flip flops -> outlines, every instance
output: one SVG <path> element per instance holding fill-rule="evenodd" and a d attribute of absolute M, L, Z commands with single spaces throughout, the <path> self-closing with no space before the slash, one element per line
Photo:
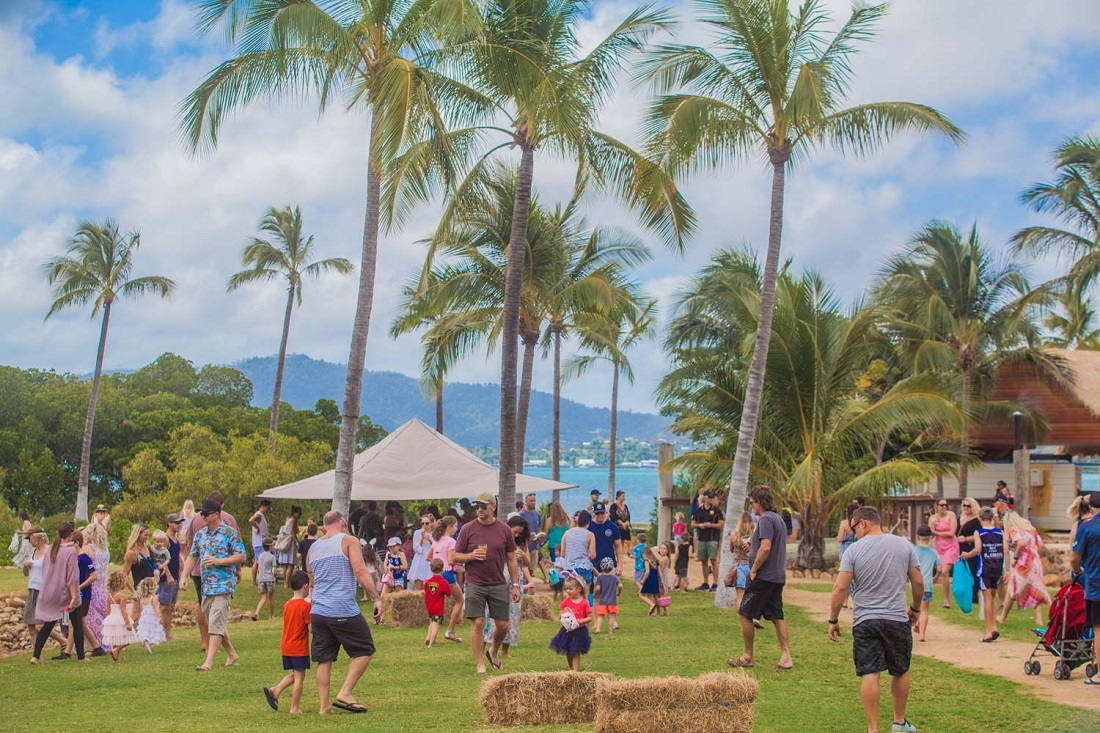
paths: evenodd
<path fill-rule="evenodd" d="M 494 661 L 489 650 L 485 650 L 485 656 L 487 660 L 492 667 L 497 670 L 502 669 L 502 663 L 498 661 Z"/>
<path fill-rule="evenodd" d="M 367 708 L 363 705 L 357 702 L 346 702 L 336 699 L 332 701 L 332 706 L 351 713 L 356 713 L 358 714 L 367 712 Z"/>
<path fill-rule="evenodd" d="M 277 712 L 279 708 L 278 704 L 278 700 L 267 686 L 263 688 L 263 693 L 268 704 L 273 710 Z"/>
<path fill-rule="evenodd" d="M 450 641 L 457 643 L 461 643 L 462 641 L 461 637 L 457 636 L 458 635 L 453 633 L 448 634 L 445 631 L 444 638 Z"/>
<path fill-rule="evenodd" d="M 727 659 L 728 666 L 735 668 L 750 668 L 754 667 L 754 662 L 744 660 L 743 658 L 731 658 L 733 657 Z"/>

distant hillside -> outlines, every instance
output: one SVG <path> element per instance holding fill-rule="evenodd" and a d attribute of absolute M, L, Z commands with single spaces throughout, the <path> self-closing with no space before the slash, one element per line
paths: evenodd
<path fill-rule="evenodd" d="M 494 446 L 499 443 L 499 385 L 447 383 L 445 389 L 445 431 L 449 437 L 465 447 Z M 417 380 L 397 372 L 366 372 L 361 408 L 375 422 L 390 430 L 411 418 L 418 417 L 430 425 L 435 421 L 434 401 L 425 397 Z M 289 355 L 287 360 L 281 399 L 299 409 L 311 409 L 318 399 L 327 398 L 342 403 L 347 366 L 313 359 L 303 355 Z M 594 408 L 564 399 L 561 403 L 563 445 L 576 445 L 596 437 L 608 437 L 610 409 Z M 536 391 L 532 395 L 527 440 L 530 448 L 549 446 L 552 428 L 552 394 Z M 660 415 L 619 411 L 619 439 L 634 438 L 651 442 L 667 431 L 668 421 Z M 233 364 L 254 383 L 254 404 L 266 407 L 273 389 L 276 361 L 275 357 L 256 357 Z"/>

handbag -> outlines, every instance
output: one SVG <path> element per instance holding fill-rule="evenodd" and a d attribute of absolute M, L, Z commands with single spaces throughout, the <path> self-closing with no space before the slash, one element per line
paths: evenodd
<path fill-rule="evenodd" d="M 281 553 L 288 553 L 292 548 L 293 544 L 293 540 L 292 536 L 288 534 L 280 533 L 276 538 L 271 548 L 276 552 Z"/>
<path fill-rule="evenodd" d="M 735 565 L 730 568 L 727 573 L 724 580 L 724 585 L 731 588 L 736 586 L 736 580 L 737 566 Z"/>
<path fill-rule="evenodd" d="M 666 608 L 670 606 L 672 602 L 671 597 L 667 595 L 662 595 L 657 598 L 656 603 L 658 607 Z"/>

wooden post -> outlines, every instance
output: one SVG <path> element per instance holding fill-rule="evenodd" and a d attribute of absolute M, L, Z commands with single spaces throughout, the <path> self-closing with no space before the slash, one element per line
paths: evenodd
<path fill-rule="evenodd" d="M 1029 450 L 1024 447 L 1013 450 L 1014 482 L 1014 495 L 1019 505 L 1017 508 L 1022 517 L 1028 518 L 1030 507 L 1030 469 Z"/>
<path fill-rule="evenodd" d="M 654 544 L 672 539 L 671 529 L 672 521 L 672 510 L 664 508 L 662 500 L 673 496 L 673 474 L 667 464 L 675 455 L 674 447 L 671 443 L 661 442 L 658 446 L 658 485 L 657 498 L 658 538 Z"/>

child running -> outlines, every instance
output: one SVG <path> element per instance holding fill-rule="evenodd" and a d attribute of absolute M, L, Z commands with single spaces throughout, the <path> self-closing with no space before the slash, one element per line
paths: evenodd
<path fill-rule="evenodd" d="M 276 556 L 272 553 L 273 541 L 272 537 L 266 537 L 262 544 L 263 550 L 260 555 L 256 557 L 256 565 L 258 577 L 258 585 L 259 601 L 255 611 L 251 617 L 253 621 L 257 621 L 265 605 L 268 605 L 269 619 L 274 617 L 276 575 L 275 574 Z"/>
<path fill-rule="evenodd" d="M 676 589 L 682 592 L 688 592 L 688 569 L 690 560 L 694 558 L 694 551 L 691 533 L 685 531 L 681 535 L 678 543 L 676 546 L 675 568 L 676 582 Z"/>
<path fill-rule="evenodd" d="M 614 574 L 615 564 L 613 558 L 602 558 L 600 565 L 600 572 L 594 580 L 594 594 L 596 602 L 596 618 L 593 633 L 600 634 L 604 617 L 608 615 L 608 635 L 612 635 L 613 631 L 620 628 L 617 618 L 618 614 L 618 595 L 622 584 L 619 578 Z"/>
<path fill-rule="evenodd" d="M 451 587 L 448 581 L 442 576 L 444 565 L 443 560 L 439 558 L 433 558 L 430 563 L 430 569 L 432 574 L 423 586 L 425 607 L 429 618 L 429 626 L 425 645 L 429 647 L 434 646 L 440 627 L 444 619 L 446 598 L 452 595 Z"/>
<path fill-rule="evenodd" d="M 273 688 L 264 687 L 263 691 L 266 701 L 273 710 L 278 711 L 280 694 L 289 686 L 293 685 L 291 701 L 290 714 L 295 715 L 301 713 L 299 708 L 305 677 L 305 671 L 310 668 L 309 647 L 309 631 L 311 604 L 306 598 L 309 591 L 309 574 L 299 570 L 293 572 L 290 577 L 290 586 L 294 596 L 283 605 L 283 631 L 280 644 L 283 664 L 283 669 L 290 672 Z"/>
<path fill-rule="evenodd" d="M 591 636 L 588 629 L 588 624 L 591 619 L 591 609 L 585 596 L 582 583 L 572 576 L 565 581 L 566 598 L 560 603 L 561 619 L 561 627 L 549 643 L 549 648 L 566 656 L 570 671 L 580 672 L 581 656 L 589 652 L 591 645 Z"/>
<path fill-rule="evenodd" d="M 661 588 L 658 560 L 652 548 L 644 547 L 642 554 L 644 565 L 639 597 L 649 606 L 648 616 L 658 611 L 663 611 L 658 615 L 667 615 L 666 608 L 658 606 L 657 601 L 660 596 Z"/>
<path fill-rule="evenodd" d="M 152 653 L 152 646 L 161 644 L 165 639 L 165 633 L 162 625 L 157 583 L 152 577 L 148 577 L 139 582 L 137 591 L 141 604 L 141 611 L 137 631 L 138 638 L 142 643 L 147 653 Z"/>
<path fill-rule="evenodd" d="M 917 544 L 915 550 L 922 575 L 925 589 L 920 605 L 920 613 L 914 629 L 917 633 L 919 642 L 924 642 L 926 638 L 926 631 L 928 623 L 935 579 L 941 564 L 939 556 L 931 545 L 933 533 L 929 524 L 921 524 L 917 530 Z"/>
<path fill-rule="evenodd" d="M 109 576 L 107 583 L 108 596 L 110 609 L 109 614 L 103 621 L 102 631 L 100 640 L 102 645 L 112 647 L 109 653 L 113 661 L 117 662 L 121 651 L 127 646 L 138 641 L 137 635 L 133 629 L 133 624 L 128 613 L 129 598 L 125 592 L 127 588 L 127 578 L 123 573 L 116 571 Z"/>

